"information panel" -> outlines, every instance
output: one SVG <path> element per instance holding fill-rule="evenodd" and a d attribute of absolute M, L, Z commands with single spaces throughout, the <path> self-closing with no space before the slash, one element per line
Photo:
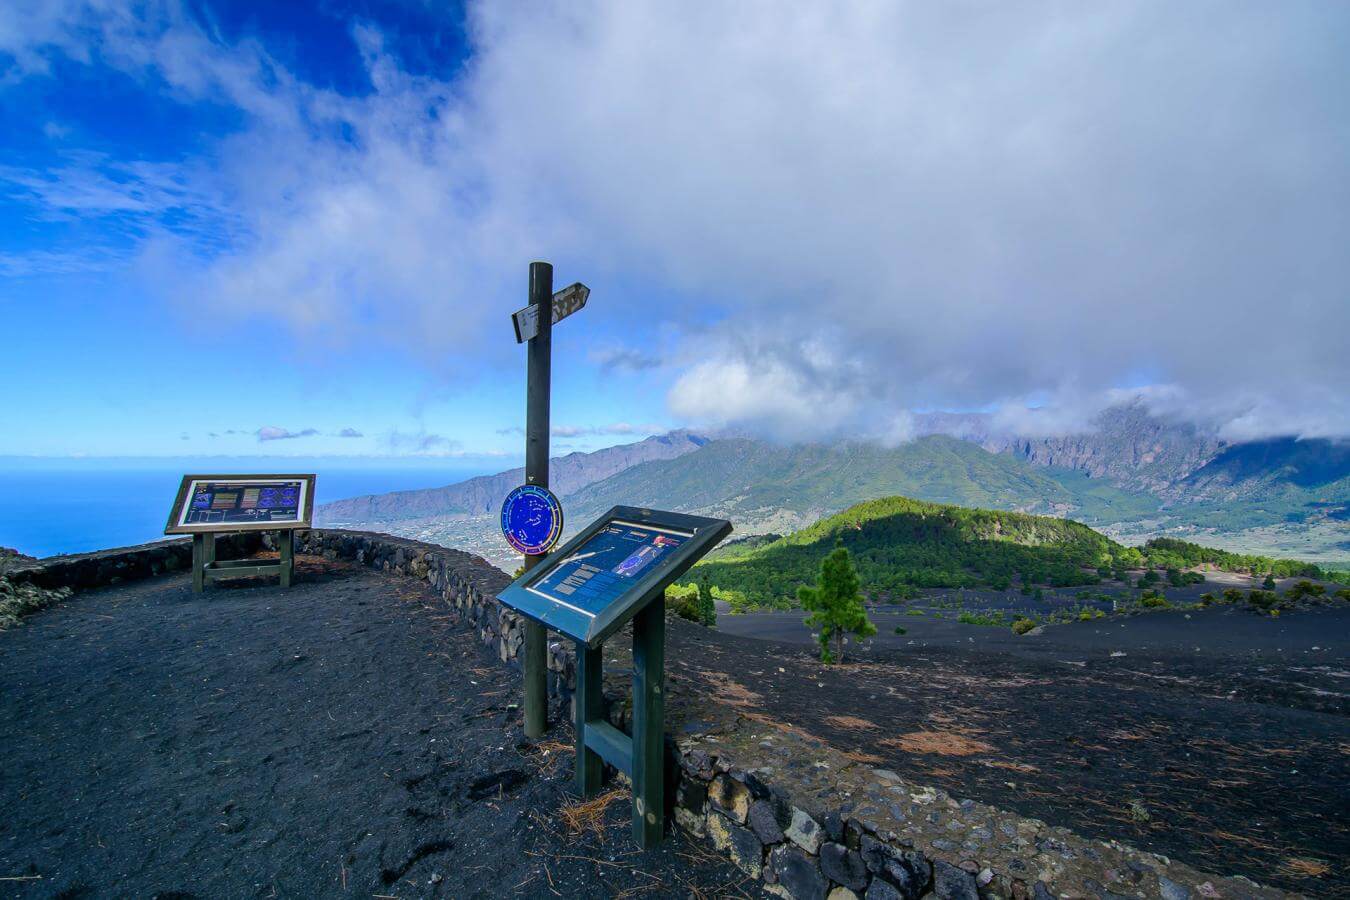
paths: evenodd
<path fill-rule="evenodd" d="M 663 590 L 732 530 L 729 521 L 632 507 L 615 507 L 535 568 L 521 576 L 498 597 L 501 602 L 565 634 L 592 644 L 602 641 Z"/>
<path fill-rule="evenodd" d="M 312 519 L 314 475 L 190 475 L 184 477 L 166 528 L 165 534 L 219 531 L 261 530 L 288 527 L 308 527 Z"/>
<path fill-rule="evenodd" d="M 582 546 L 550 568 L 547 573 L 527 589 L 533 593 L 593 618 L 597 616 L 622 596 L 641 573 L 654 566 L 659 569 L 661 560 L 674 558 L 670 552 L 684 543 L 691 534 L 615 520 L 604 526 Z"/>

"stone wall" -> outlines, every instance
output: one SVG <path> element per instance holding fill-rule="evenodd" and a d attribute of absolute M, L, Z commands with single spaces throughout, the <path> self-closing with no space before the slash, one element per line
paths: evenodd
<path fill-rule="evenodd" d="M 1210 876 L 1163 857 L 1117 843 L 1084 839 L 1064 829 L 908 782 L 891 772 L 863 764 L 812 738 L 747 710 L 722 708 L 711 697 L 686 698 L 699 707 L 700 724 L 671 741 L 674 822 L 711 843 L 775 895 L 798 900 L 915 900 L 920 897 L 1049 899 L 1055 897 L 1261 898 L 1287 896 L 1242 878 Z M 316 529 L 297 533 L 297 552 L 353 562 L 393 575 L 424 579 L 461 613 L 503 663 L 518 667 L 524 621 L 494 600 L 511 579 L 478 555 L 369 532 Z M 44 587 L 81 589 L 190 567 L 190 543 L 177 541 L 44 561 L 21 569 L 17 576 Z M 550 692 L 567 700 L 574 684 L 574 655 L 566 641 L 549 643 Z M 274 542 L 271 534 L 247 537 L 221 555 L 238 556 Z M 626 706 L 615 703 L 609 719 L 623 728 Z"/>
<path fill-rule="evenodd" d="M 86 590 L 124 581 L 141 579 L 191 568 L 191 538 L 181 538 L 130 547 L 51 557 L 11 566 L 3 576 L 16 584 L 31 584 L 39 588 L 54 589 Z M 241 533 L 221 536 L 217 541 L 217 552 L 222 559 L 251 555 L 264 544 L 259 533 Z"/>

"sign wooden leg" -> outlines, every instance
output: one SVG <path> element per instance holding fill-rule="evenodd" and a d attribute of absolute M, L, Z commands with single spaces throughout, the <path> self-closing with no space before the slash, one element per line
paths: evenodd
<path fill-rule="evenodd" d="M 575 790 L 583 799 L 596 795 L 601 785 L 602 773 L 602 759 L 597 753 L 586 746 L 586 722 L 599 720 L 603 718 L 602 670 L 602 649 L 590 649 L 584 642 L 576 642 L 576 690 L 574 695 L 575 765 Z"/>
<path fill-rule="evenodd" d="M 280 530 L 278 539 L 280 571 L 280 587 L 285 588 L 291 587 L 294 565 L 294 530 Z"/>
<path fill-rule="evenodd" d="M 525 625 L 523 649 L 524 679 L 524 732 L 528 738 L 539 738 L 543 736 L 547 727 L 547 659 L 546 630 L 544 626 L 532 620 L 526 620 Z"/>
<path fill-rule="evenodd" d="M 194 532 L 192 548 L 192 588 L 194 593 L 203 594 L 205 578 L 204 570 L 206 562 L 206 535 Z"/>
<path fill-rule="evenodd" d="M 664 828 L 664 595 L 638 612 L 633 621 L 633 657 L 634 667 L 633 690 L 633 836 L 636 843 L 645 850 L 662 840 Z"/>

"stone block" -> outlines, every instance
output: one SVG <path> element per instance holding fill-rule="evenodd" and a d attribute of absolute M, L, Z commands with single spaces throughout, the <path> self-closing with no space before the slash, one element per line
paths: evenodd
<path fill-rule="evenodd" d="M 747 820 L 750 802 L 749 791 L 744 784 L 724 775 L 719 775 L 712 782 L 709 798 L 714 808 L 720 810 L 737 823 L 743 825 Z"/>
<path fill-rule="evenodd" d="M 751 804 L 748 814 L 748 824 L 764 844 L 773 844 L 783 841 L 785 836 L 778 822 L 773 805 L 765 800 L 756 800 Z"/>
<path fill-rule="evenodd" d="M 823 838 L 823 829 L 812 817 L 803 811 L 794 807 L 792 811 L 791 823 L 785 832 L 786 837 L 810 854 L 817 854 Z"/>
<path fill-rule="evenodd" d="M 735 864 L 753 878 L 759 878 L 762 870 L 763 856 L 763 846 L 756 836 L 749 830 L 736 824 L 720 813 L 714 812 L 707 816 L 707 833 L 715 848 L 728 854 Z"/>
<path fill-rule="evenodd" d="M 854 891 L 842 886 L 836 886 L 828 894 L 826 900 L 859 900 L 858 896 Z"/>
<path fill-rule="evenodd" d="M 893 886 L 881 878 L 876 876 L 871 882 L 865 894 L 865 900 L 905 900 L 905 895 L 903 895 Z"/>
<path fill-rule="evenodd" d="M 804 853 L 796 847 L 789 845 L 784 845 L 774 849 L 770 855 L 770 866 L 774 875 L 774 881 L 783 888 L 793 900 L 825 900 L 827 883 L 816 862 L 815 858 Z"/>
<path fill-rule="evenodd" d="M 850 850 L 842 844 L 831 842 L 822 845 L 820 851 L 820 864 L 823 874 L 832 881 L 854 891 L 863 891 L 868 885 L 868 871 L 860 853 Z"/>
<path fill-rule="evenodd" d="M 931 877 L 931 868 L 926 858 L 918 852 L 900 850 L 878 840 L 870 835 L 865 834 L 861 837 L 860 852 L 864 862 L 869 870 L 886 881 L 906 900 L 915 900 L 925 892 Z"/>
<path fill-rule="evenodd" d="M 933 865 L 933 896 L 941 900 L 980 900 L 975 876 L 964 870 L 938 859 Z"/>

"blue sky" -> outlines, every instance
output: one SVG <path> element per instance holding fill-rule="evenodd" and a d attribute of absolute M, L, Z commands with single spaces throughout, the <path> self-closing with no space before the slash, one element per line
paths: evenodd
<path fill-rule="evenodd" d="M 47 69 L 0 85 L 0 141 L 11 190 L 0 195 L 0 221 L 9 271 L 0 283 L 0 304 L 13 342 L 2 361 L 6 383 L 24 385 L 13 398 L 18 410 L 0 438 L 0 455 L 404 455 L 516 457 L 524 405 L 524 351 L 513 343 L 509 313 L 524 304 L 527 259 L 521 259 L 517 290 L 490 289 L 482 304 L 496 307 L 498 350 L 484 369 L 467 372 L 435 359 L 434 341 L 413 360 L 401 346 L 349 337 L 338 344 L 312 344 L 260 310 L 239 317 L 201 309 L 139 267 L 137 255 L 157 233 L 183 234 L 196 253 L 218 253 L 228 211 L 180 194 L 210 189 L 191 180 L 190 166 L 210 167 L 222 141 L 248 128 L 247 116 L 217 97 L 187 98 L 154 72 L 47 53 Z M 373 87 L 352 32 L 356 25 L 378 29 L 407 72 L 453 73 L 467 62 L 462 11 L 430 12 L 413 4 L 249 3 L 200 3 L 181 10 L 181 27 L 201 29 L 227 55 L 240 42 L 255 42 L 299 80 L 350 97 L 370 97 Z M 663 413 L 615 386 L 584 349 L 605 334 L 579 315 L 556 338 L 555 448 L 588 448 L 631 440 L 668 426 Z M 97 193 L 125 188 L 126 196 L 100 197 Z M 561 270 L 559 287 L 580 275 Z M 165 166 L 163 173 L 136 171 L 144 166 Z M 32 184 L 59 196 L 39 198 Z M 594 305 L 614 300 L 601 290 Z"/>
<path fill-rule="evenodd" d="M 1349 7 L 1320 3 L 1119 4 L 1108 9 L 1037 3 L 965 17 L 924 4 L 655 9 L 617 2 L 439 5 L 406 0 L 307 3 L 19 1 L 0 10 L 0 310 L 7 340 L 0 364 L 8 412 L 0 456 L 278 455 L 517 457 L 524 406 L 524 350 L 513 343 L 508 315 L 523 304 L 529 260 L 552 260 L 558 287 L 583 279 L 592 289 L 590 305 L 555 333 L 555 450 L 592 449 L 676 426 L 744 428 L 783 438 L 907 439 L 913 409 L 987 410 L 1010 429 L 1073 430 L 1122 397 L 1141 396 L 1159 412 L 1206 422 L 1230 436 L 1350 434 L 1345 288 L 1350 279 Z"/>

